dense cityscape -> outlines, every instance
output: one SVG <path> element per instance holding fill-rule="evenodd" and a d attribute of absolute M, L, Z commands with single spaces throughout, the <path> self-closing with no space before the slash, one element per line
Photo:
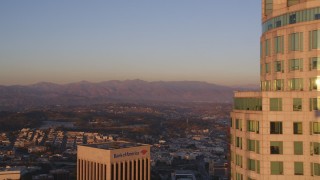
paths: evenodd
<path fill-rule="evenodd" d="M 117 141 L 124 141 L 151 144 L 151 179 L 170 179 L 172 174 L 182 170 L 190 172 L 200 179 L 227 179 L 229 175 L 229 145 L 228 145 L 230 121 L 228 112 L 232 109 L 230 104 L 194 103 L 173 103 L 148 105 L 140 104 L 114 104 L 68 107 L 59 106 L 15 112 L 1 112 L 1 120 L 11 118 L 28 120 L 30 124 L 26 127 L 21 128 L 22 124 L 17 124 L 18 121 L 3 125 L 6 130 L 1 132 L 0 141 L 0 166 L 7 171 L 21 171 L 21 179 L 34 179 L 62 175 L 67 176 L 71 179 L 76 179 L 76 173 L 77 145 L 84 144 L 93 144 Z"/>
<path fill-rule="evenodd" d="M 0 35 L 4 35 L 0 44 L 0 180 L 270 180 L 318 180 L 320 176 L 320 97 L 320 50 L 320 0 L 310 0 L 210 1 L 205 2 L 189 1 L 168 1 L 132 2 L 105 1 L 93 3 L 55 0 L 38 3 L 3 1 L 0 7 Z"/>

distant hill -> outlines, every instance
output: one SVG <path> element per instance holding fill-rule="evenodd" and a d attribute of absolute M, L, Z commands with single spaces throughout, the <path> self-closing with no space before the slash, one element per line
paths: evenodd
<path fill-rule="evenodd" d="M 84 81 L 67 84 L 57 84 L 45 82 L 24 86 L 17 85 L 13 86 L 0 86 L 0 110 L 7 110 L 18 109 L 28 107 L 37 107 L 47 105 L 86 105 L 113 102 L 140 102 L 149 101 L 172 102 L 206 102 L 229 103 L 232 101 L 233 93 L 238 88 L 235 88 L 202 82 L 192 81 L 182 81 L 166 82 L 162 81 L 154 82 L 148 82 L 140 80 L 134 80 L 118 81 L 114 80 L 97 83 L 92 83 Z"/>

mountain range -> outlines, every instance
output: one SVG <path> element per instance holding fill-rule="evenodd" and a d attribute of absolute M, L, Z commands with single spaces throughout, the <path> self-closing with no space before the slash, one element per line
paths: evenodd
<path fill-rule="evenodd" d="M 256 89 L 256 86 L 236 87 L 231 87 L 195 81 L 162 81 L 150 82 L 139 80 L 129 80 L 121 81 L 113 80 L 104 82 L 94 83 L 84 81 L 67 84 L 57 84 L 45 82 L 29 85 L 0 86 L 0 110 L 8 110 L 19 109 L 27 107 L 37 107 L 51 105 L 84 105 L 97 104 L 111 102 L 143 102 L 147 101 L 170 102 L 204 102 L 227 103 L 232 103 L 233 91 L 237 90 Z"/>

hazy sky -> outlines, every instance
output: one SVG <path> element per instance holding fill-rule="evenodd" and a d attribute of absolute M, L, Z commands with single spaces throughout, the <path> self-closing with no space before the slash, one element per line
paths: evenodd
<path fill-rule="evenodd" d="M 140 79 L 150 81 L 156 81 L 195 80 L 227 85 L 259 83 L 259 37 L 261 33 L 260 12 L 260 0 L 122 0 L 97 0 L 93 1 L 75 0 L 58 0 L 50 1 L 38 0 L 26 1 L 8 0 L 0 2 L 0 84 L 4 85 L 21 84 L 30 84 L 42 81 L 61 83 L 75 82 L 83 80 L 95 82 L 110 80 Z"/>

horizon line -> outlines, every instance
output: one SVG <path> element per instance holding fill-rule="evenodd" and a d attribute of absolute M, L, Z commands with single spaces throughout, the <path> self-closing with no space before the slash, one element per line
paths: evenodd
<path fill-rule="evenodd" d="M 40 81 L 33 83 L 20 84 L 16 83 L 8 84 L 0 84 L 0 86 L 7 86 L 5 87 L 14 86 L 30 86 L 40 84 L 46 84 L 44 83 L 59 85 L 64 85 L 80 83 L 87 83 L 96 84 L 114 81 L 124 82 L 127 81 L 141 81 L 149 83 L 162 82 L 199 82 L 204 83 L 217 85 L 231 87 L 253 86 L 259 86 L 259 83 L 254 83 L 240 84 L 236 84 L 230 85 L 232 84 L 226 85 L 228 84 L 223 84 L 212 82 L 197 80 L 150 80 L 145 80 L 137 78 L 135 79 L 127 79 L 121 80 L 117 79 L 101 81 L 92 81 L 84 80 L 68 82 L 60 82 L 44 81 Z"/>

